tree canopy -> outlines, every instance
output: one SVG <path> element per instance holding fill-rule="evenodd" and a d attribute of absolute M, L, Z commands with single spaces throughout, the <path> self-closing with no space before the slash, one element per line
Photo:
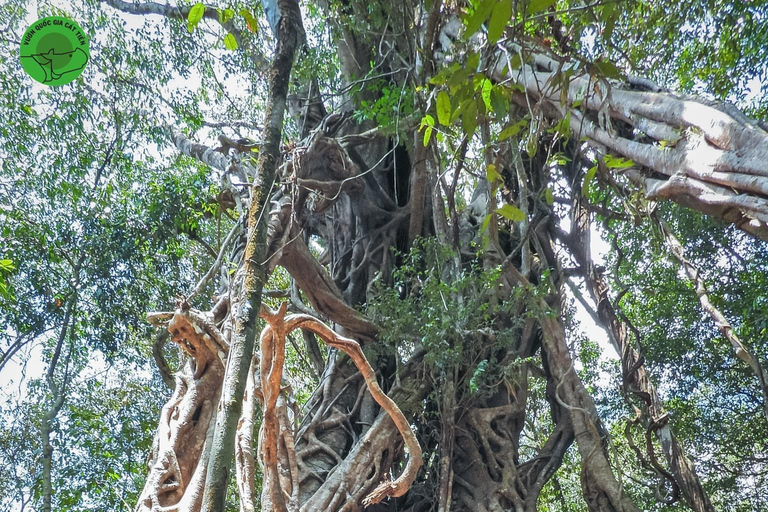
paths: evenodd
<path fill-rule="evenodd" d="M 237 2 L 90 0 L 25 2 L 0 3 L 0 301 L 0 511 L 478 511 L 756 511 L 768 509 L 768 51 L 768 2 L 696 0 L 430 0 L 410 2 L 344 0 Z M 39 84 L 23 71 L 18 52 L 25 30 L 38 18 L 56 15 L 76 20 L 90 39 L 90 59 L 79 78 L 61 87 Z"/>

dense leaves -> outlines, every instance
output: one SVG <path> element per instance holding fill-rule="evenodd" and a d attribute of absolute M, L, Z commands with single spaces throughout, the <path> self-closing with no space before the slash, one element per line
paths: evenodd
<path fill-rule="evenodd" d="M 556 317 L 565 327 L 574 369 L 598 407 L 601 445 L 623 489 L 641 510 L 666 510 L 674 489 L 646 459 L 663 448 L 637 418 L 643 402 L 628 390 L 617 355 L 594 322 L 600 307 L 588 298 L 587 268 L 566 254 L 579 207 L 591 213 L 592 258 L 607 281 L 605 296 L 624 323 L 667 412 L 669 422 L 717 510 L 759 511 L 768 504 L 768 423 L 756 378 L 707 313 L 661 232 L 661 219 L 669 224 L 708 287 L 710 298 L 764 366 L 768 361 L 768 246 L 729 224 L 674 203 L 649 201 L 626 177 L 639 166 L 631 159 L 590 149 L 572 134 L 574 116 L 587 107 L 587 90 L 568 105 L 567 86 L 558 90 L 564 115 L 557 117 L 532 99 L 516 74 L 535 59 L 519 45 L 530 44 L 559 67 L 551 74 L 553 91 L 586 72 L 595 91 L 633 75 L 652 79 L 662 87 L 733 103 L 762 123 L 768 110 L 768 8 L 764 1 L 663 1 L 581 2 L 556 0 L 398 3 L 351 0 L 302 3 L 307 42 L 293 70 L 282 157 L 299 159 L 301 138 L 324 119 L 326 133 L 335 132 L 326 113 L 343 113 L 344 135 L 376 128 L 389 135 L 349 156 L 380 197 L 371 198 L 356 189 L 346 206 L 307 221 L 302 211 L 290 213 L 303 238 L 348 303 L 374 321 L 380 334 L 365 349 L 385 388 L 402 391 L 400 379 L 413 378 L 413 366 L 429 388 L 424 397 L 401 402 L 425 451 L 424 467 L 410 494 L 393 504 L 436 511 L 454 439 L 485 442 L 500 452 L 507 431 L 518 429 L 507 467 L 531 468 L 563 423 L 560 398 L 535 320 Z M 133 510 L 146 478 L 146 462 L 162 405 L 170 393 L 155 363 L 161 354 L 173 371 L 190 361 L 174 347 L 152 347 L 160 331 L 144 321 L 147 311 L 171 311 L 208 271 L 239 214 L 223 177 L 237 168 L 225 146 L 228 168 L 216 170 L 173 147 L 168 133 L 180 133 L 214 150 L 224 137 L 259 140 L 268 84 L 267 59 L 276 44 L 261 4 L 179 2 L 172 4 L 85 0 L 68 4 L 10 1 L 0 6 L 0 401 L 0 511 L 44 509 L 46 485 L 52 489 L 52 510 Z M 20 36 L 31 21 L 50 14 L 72 16 L 88 31 L 93 58 L 81 77 L 65 87 L 43 88 L 25 75 L 16 57 Z M 539 510 L 583 511 L 596 506 L 585 495 L 586 468 L 575 445 L 560 455 L 538 497 Z M 322 371 L 337 356 L 290 336 L 284 377 L 300 407 L 332 379 Z M 311 294 L 278 266 L 268 284 L 273 296 L 311 313 Z M 506 428 L 491 420 L 484 431 L 474 423 L 484 410 L 515 406 L 518 394 L 525 406 Z M 547 225 L 558 234 L 556 264 L 547 261 L 535 228 Z M 513 260 L 534 284 L 512 288 L 503 268 Z M 424 227 L 395 224 L 416 215 L 414 197 L 427 203 Z M 364 436 L 376 415 L 343 426 L 354 441 Z M 214 278 L 194 304 L 204 310 L 222 290 Z M 615 137 L 644 137 L 628 123 L 601 126 Z M 367 400 L 362 392 L 342 404 L 351 411 Z M 344 268 L 362 253 L 379 261 Z M 330 478 L 334 470 L 313 470 L 310 479 Z M 349 374 L 336 391 L 341 397 L 355 379 Z M 653 149 L 672 149 L 676 140 L 658 140 Z M 300 168 L 274 186 L 295 184 Z M 233 481 L 227 507 L 239 509 Z M 352 451 L 352 442 L 335 440 L 343 447 L 339 460 Z M 238 264 L 227 260 L 222 274 L 233 276 Z M 557 296 L 567 279 L 573 286 L 569 295 Z M 373 228 L 383 211 L 394 216 Z M 348 233 L 345 215 L 358 216 Z M 604 123 L 603 105 L 593 117 Z M 698 136 L 696 126 L 678 130 Z M 50 433 L 50 454 L 43 440 Z"/>

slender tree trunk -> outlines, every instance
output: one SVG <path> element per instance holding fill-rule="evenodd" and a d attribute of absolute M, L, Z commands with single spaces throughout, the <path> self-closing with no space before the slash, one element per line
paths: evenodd
<path fill-rule="evenodd" d="M 56 417 L 64 404 L 68 375 L 68 371 L 71 348 L 67 352 L 64 362 L 64 373 L 61 382 L 57 383 L 55 379 L 55 374 L 69 331 L 77 301 L 77 288 L 79 284 L 79 272 L 83 257 L 73 266 L 73 293 L 67 302 L 67 307 L 52 358 L 46 376 L 47 383 L 52 397 L 52 402 L 42 418 L 41 425 L 42 459 L 43 472 L 42 477 L 42 495 L 43 499 L 41 510 L 47 512 L 52 512 L 52 495 L 53 491 L 52 476 L 53 448 L 51 444 L 51 435 Z"/>
<path fill-rule="evenodd" d="M 230 469 L 234 453 L 235 435 L 237 424 L 241 414 L 243 397 L 257 333 L 257 319 L 261 303 L 262 292 L 267 276 L 265 263 L 268 252 L 266 227 L 270 216 L 263 214 L 271 196 L 272 187 L 275 182 L 281 142 L 284 116 L 290 76 L 296 51 L 305 38 L 298 3 L 294 0 L 278 0 L 277 52 L 270 73 L 269 93 L 264 126 L 265 138 L 259 154 L 257 177 L 251 196 L 248 217 L 248 239 L 245 251 L 245 276 L 243 292 L 227 363 L 222 392 L 216 417 L 202 508 L 203 512 L 222 512 L 224 508 Z"/>
<path fill-rule="evenodd" d="M 705 492 L 693 465 L 676 438 L 668 421 L 668 416 L 639 354 L 631 342 L 627 324 L 619 318 L 609 296 L 610 289 L 603 274 L 597 270 L 589 255 L 590 239 L 589 213 L 582 203 L 580 198 L 576 198 L 572 218 L 572 233 L 564 238 L 581 270 L 589 292 L 596 307 L 597 319 L 608 335 L 609 340 L 621 359 L 621 363 L 625 400 L 639 412 L 642 426 L 647 430 L 653 430 L 660 443 L 676 484 L 682 492 L 686 502 L 695 512 L 715 512 L 709 497 Z M 636 397 L 640 408 L 635 407 L 632 397 Z M 666 478 L 661 473 L 660 478 Z"/>

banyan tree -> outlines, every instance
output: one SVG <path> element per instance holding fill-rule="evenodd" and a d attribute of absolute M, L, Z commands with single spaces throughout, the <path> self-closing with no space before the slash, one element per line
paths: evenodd
<path fill-rule="evenodd" d="M 170 391 L 159 418 L 135 511 L 221 512 L 228 503 L 245 511 L 495 511 L 576 510 L 629 512 L 671 506 L 698 511 L 715 511 L 706 447 L 692 445 L 687 425 L 666 397 L 678 383 L 697 387 L 694 369 L 659 370 L 665 351 L 655 329 L 682 329 L 655 299 L 667 292 L 650 289 L 642 262 L 653 256 L 691 309 L 702 340 L 717 340 L 723 364 L 740 379 L 753 425 L 765 425 L 768 413 L 765 330 L 743 328 L 736 296 L 723 289 L 715 269 L 726 259 L 759 266 L 768 242 L 768 130 L 720 94 L 675 79 L 674 70 L 663 73 L 648 47 L 670 41 L 648 27 L 670 23 L 646 2 L 588 2 L 495 0 L 391 2 L 269 0 L 258 4 L 104 1 L 90 8 L 127 19 L 148 20 L 201 46 L 212 37 L 221 38 L 217 49 L 194 57 L 214 61 L 223 53 L 235 55 L 244 73 L 227 87 L 247 83 L 253 110 L 232 115 L 255 123 L 208 122 L 200 132 L 170 103 L 134 104 L 134 113 L 160 135 L 160 151 L 179 154 L 214 178 L 206 270 L 194 275 L 195 286 L 166 297 L 169 308 L 148 312 L 147 320 L 156 330 L 154 357 Z M 600 394 L 573 317 L 575 304 L 604 332 L 617 362 L 609 367 L 610 398 Z M 735 24 L 765 23 L 766 11 L 746 1 Z M 154 83 L 120 74 L 123 85 L 150 95 Z M 746 466 L 757 467 L 766 449 L 764 432 Z M 712 241 L 711 265 L 702 266 L 703 232 Z M 634 34 L 643 42 L 646 54 L 617 38 Z M 700 25 L 719 19 L 704 1 Z M 584 500 L 577 506 L 562 488 L 569 484 Z M 684 59 L 671 48 L 658 48 L 659 55 Z M 721 430 L 707 438 L 714 446 L 728 433 Z M 298 374 L 286 369 L 298 359 L 304 369 Z M 164 360 L 175 350 L 178 366 Z"/>

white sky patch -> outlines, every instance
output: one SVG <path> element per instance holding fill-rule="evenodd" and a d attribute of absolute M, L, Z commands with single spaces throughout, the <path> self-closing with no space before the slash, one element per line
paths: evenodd
<path fill-rule="evenodd" d="M 592 317 L 579 300 L 576 299 L 570 287 L 565 287 L 565 294 L 568 299 L 573 301 L 576 309 L 575 318 L 587 338 L 598 343 L 601 349 L 601 362 L 607 360 L 618 359 L 619 355 L 609 341 L 605 330 L 596 324 Z M 601 232 L 591 222 L 590 227 L 590 249 L 593 262 L 598 265 L 605 265 L 605 256 L 612 250 L 610 244 L 602 238 Z M 595 306 L 588 291 L 581 280 L 573 282 L 578 284 L 578 288 L 586 302 L 596 311 Z M 570 232 L 571 224 L 570 218 L 566 217 L 561 221 L 561 227 L 565 232 Z"/>

